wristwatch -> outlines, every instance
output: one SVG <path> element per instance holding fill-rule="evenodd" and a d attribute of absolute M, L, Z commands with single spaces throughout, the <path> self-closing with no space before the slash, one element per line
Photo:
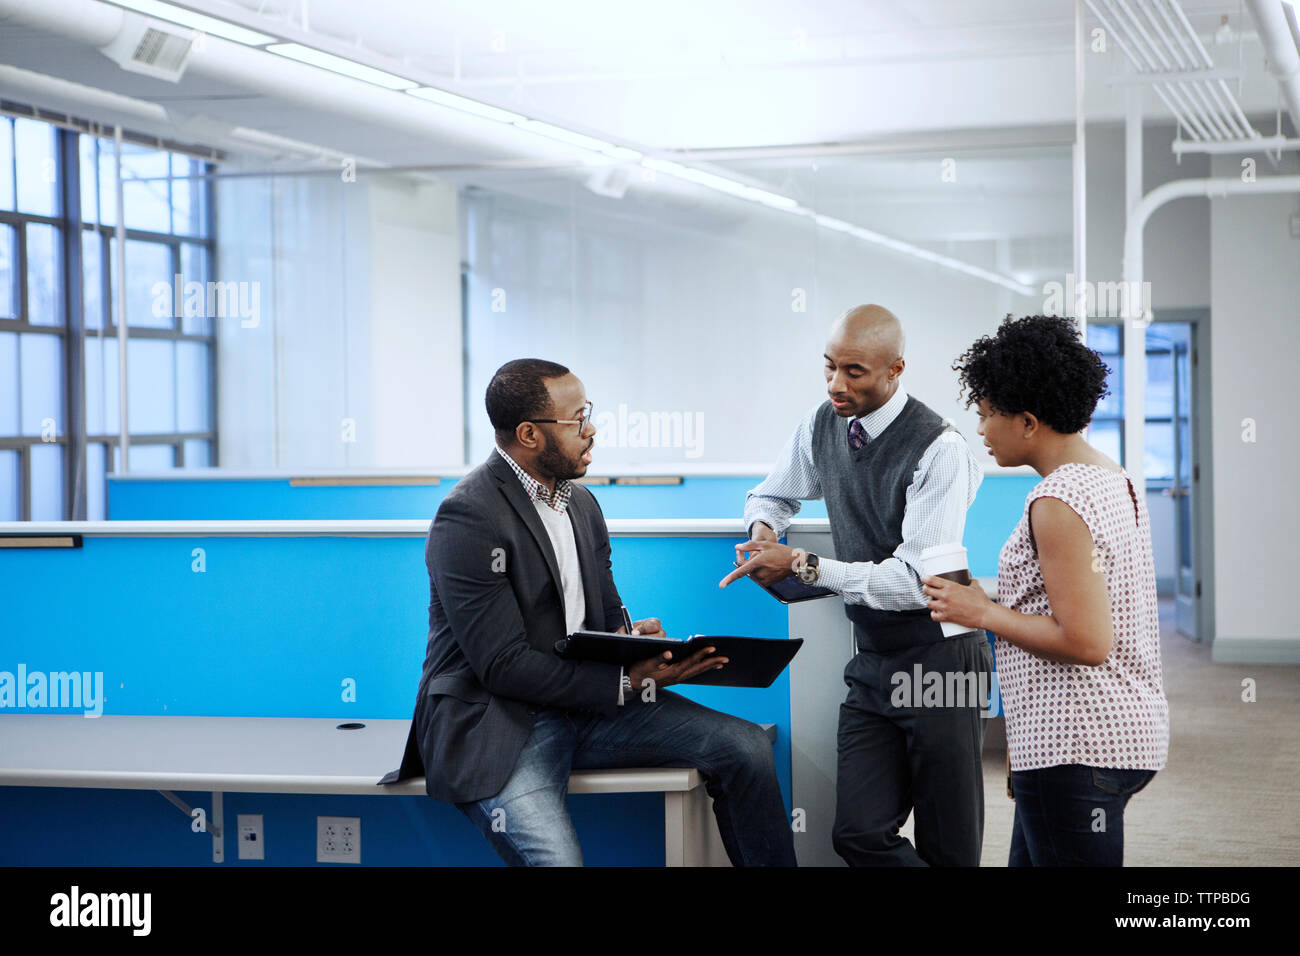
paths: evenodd
<path fill-rule="evenodd" d="M 796 572 L 798 579 L 803 583 L 807 585 L 812 585 L 817 582 L 819 575 L 819 556 L 813 553 L 808 553 L 803 567 Z"/>

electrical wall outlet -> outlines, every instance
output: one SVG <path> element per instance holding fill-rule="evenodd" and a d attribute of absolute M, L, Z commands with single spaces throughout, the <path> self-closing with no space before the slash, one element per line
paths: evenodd
<path fill-rule="evenodd" d="M 237 814 L 238 859 L 245 860 L 265 860 L 265 849 L 263 827 L 263 816 L 259 814 Z"/>
<path fill-rule="evenodd" d="M 317 862 L 344 863 L 360 864 L 361 860 L 360 825 L 360 817 L 335 817 L 317 816 Z"/>

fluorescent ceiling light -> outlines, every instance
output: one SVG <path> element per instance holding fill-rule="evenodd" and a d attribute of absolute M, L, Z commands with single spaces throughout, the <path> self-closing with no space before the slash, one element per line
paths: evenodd
<path fill-rule="evenodd" d="M 416 88 L 419 84 L 399 76 L 359 64 L 354 61 L 295 43 L 275 43 L 264 48 L 268 51 L 301 62 L 393 90 L 401 91 Z"/>
<path fill-rule="evenodd" d="M 642 156 L 639 152 L 572 131 L 567 129 L 533 119 L 523 119 L 515 124 L 521 129 L 594 152 L 619 159 L 636 160 Z"/>
<path fill-rule="evenodd" d="M 612 147 L 602 151 L 607 155 L 613 158 L 630 161 L 636 161 L 642 159 L 642 154 L 636 150 L 625 147 L 613 146 Z"/>
<path fill-rule="evenodd" d="M 741 183 L 722 176 L 670 161 L 651 158 L 646 158 L 641 163 L 648 168 L 740 198 L 760 203 L 776 209 L 807 215 L 808 211 L 801 206 L 794 199 Z"/>
<path fill-rule="evenodd" d="M 438 89 L 429 87 L 422 87 L 406 91 L 411 95 L 445 106 L 488 119 L 505 123 L 519 123 L 527 120 L 523 115 L 502 109 Z"/>
<path fill-rule="evenodd" d="M 813 217 L 816 224 L 828 229 L 841 232 L 850 233 L 856 228 L 851 224 L 841 220 L 821 214 L 817 214 Z"/>
<path fill-rule="evenodd" d="M 656 171 L 741 198 L 751 198 L 746 195 L 746 191 L 761 192 L 736 181 L 718 175 L 670 161 L 648 158 L 642 161 L 644 165 Z"/>
<path fill-rule="evenodd" d="M 108 0 L 115 5 L 177 24 L 208 34 L 251 46 L 258 46 L 273 42 L 275 37 L 237 26 L 226 21 L 201 14 L 157 0 Z"/>
<path fill-rule="evenodd" d="M 1021 295 L 1032 296 L 1037 292 L 1025 282 L 1020 281 L 1020 277 L 1008 277 L 888 236 L 845 221 L 821 214 L 815 214 L 813 218 L 817 225 L 827 229 L 851 235 L 862 240 L 891 249 L 914 258 L 985 280 L 1009 289 Z"/>
<path fill-rule="evenodd" d="M 616 160 L 631 161 L 640 160 L 642 156 L 640 152 L 534 119 L 475 100 L 432 87 L 422 87 L 408 90 L 409 94 L 450 108 L 499 122 L 512 124 L 523 130 L 590 151 Z"/>
<path fill-rule="evenodd" d="M 793 211 L 802 211 L 796 201 L 787 197 L 764 190 L 751 187 L 746 188 L 746 197 L 765 205 L 782 210 Z"/>

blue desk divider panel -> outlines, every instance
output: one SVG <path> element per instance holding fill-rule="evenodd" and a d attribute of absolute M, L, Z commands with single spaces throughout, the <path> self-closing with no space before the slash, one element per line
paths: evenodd
<path fill-rule="evenodd" d="M 366 718 L 410 718 L 426 645 L 428 588 L 421 538 L 272 537 L 89 537 L 80 550 L 0 550 L 0 577 L 8 594 L 24 597 L 7 603 L 0 670 L 103 672 L 105 714 Z M 198 865 L 211 862 L 211 843 L 189 832 L 188 820 L 153 792 L 0 787 L 0 818 L 11 823 L 0 847 L 0 863 Z M 266 813 L 268 864 L 314 864 L 315 815 L 362 816 L 365 862 L 411 865 L 496 862 L 485 841 L 454 807 L 424 798 L 230 794 L 224 810 L 229 821 L 239 812 Z M 614 538 L 614 577 L 634 617 L 660 616 L 671 634 L 726 633 L 785 636 L 786 610 L 746 581 L 722 591 L 715 585 L 730 569 L 733 542 L 724 538 Z M 590 862 L 663 865 L 663 795 L 574 796 L 570 804 Z M 784 675 L 769 689 L 675 687 L 684 696 L 755 722 L 777 724 L 776 766 L 788 807 L 790 796 L 789 687 Z M 343 701 L 343 681 L 356 681 L 356 703 Z M 195 549 L 201 547 L 206 571 L 193 571 Z M 186 802 L 207 807 L 206 794 Z"/>
<path fill-rule="evenodd" d="M 388 519 L 432 518 L 441 502 L 458 479 L 444 477 L 436 484 L 408 485 L 387 485 L 293 486 L 289 478 L 225 479 L 171 478 L 116 478 L 109 475 L 107 516 L 109 520 L 195 520 Z"/>
<path fill-rule="evenodd" d="M 680 485 L 592 485 L 591 489 L 607 518 L 641 518 L 662 517 L 685 518 L 742 518 L 748 491 L 757 485 L 762 479 L 758 477 L 685 477 Z M 799 515 L 808 518 L 825 518 L 827 514 L 824 501 L 803 502 Z"/>
<path fill-rule="evenodd" d="M 445 477 L 433 485 L 292 485 L 289 478 L 202 478 L 158 477 L 124 478 L 109 476 L 107 514 L 110 520 L 404 519 L 432 517 L 457 479 Z M 679 485 L 591 485 L 607 518 L 687 518 L 742 517 L 747 492 L 762 479 L 755 477 L 685 477 Z M 826 517 L 823 502 L 807 502 L 800 513 L 804 517 Z"/>
<path fill-rule="evenodd" d="M 1023 514 L 1026 499 L 1030 491 L 1041 479 L 1038 475 L 996 475 L 984 477 L 967 515 L 964 537 L 971 573 L 978 578 L 993 580 L 997 577 L 998 559 L 1002 546 L 1011 535 Z"/>

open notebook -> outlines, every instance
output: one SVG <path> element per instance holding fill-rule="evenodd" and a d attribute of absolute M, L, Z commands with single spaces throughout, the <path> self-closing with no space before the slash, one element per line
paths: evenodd
<path fill-rule="evenodd" d="M 672 661 L 680 661 L 707 647 L 716 647 L 715 656 L 728 657 L 728 663 L 719 669 L 710 669 L 682 683 L 742 687 L 768 687 L 788 665 L 803 643 L 803 638 L 767 638 L 719 635 L 695 635 L 682 639 L 581 631 L 556 642 L 555 651 L 564 659 L 589 660 L 625 666 L 672 651 Z"/>

